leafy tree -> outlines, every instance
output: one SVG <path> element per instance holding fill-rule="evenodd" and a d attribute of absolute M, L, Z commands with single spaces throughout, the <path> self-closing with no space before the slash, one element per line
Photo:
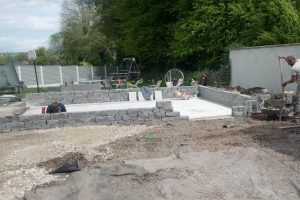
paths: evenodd
<path fill-rule="evenodd" d="M 258 0 L 162 0 L 72 0 L 65 0 L 63 6 L 61 32 L 51 36 L 49 54 L 58 55 L 66 64 L 77 64 L 87 62 L 96 65 L 115 61 L 128 56 L 133 56 L 143 63 L 151 63 L 152 67 L 147 66 L 146 71 L 157 71 L 160 67 L 168 64 L 171 59 L 182 63 L 185 69 L 196 64 L 213 68 L 228 62 L 228 49 L 235 47 L 277 44 L 298 42 L 300 34 L 299 16 L 300 0 L 272 0 L 268 1 Z"/>
<path fill-rule="evenodd" d="M 224 54 L 228 53 L 228 48 L 239 46 L 249 46 L 288 43 L 299 41 L 299 18 L 297 14 L 297 10 L 292 6 L 291 1 L 279 0 L 261 1 L 263 0 L 223 0 L 219 1 L 213 0 L 208 1 L 202 0 L 195 0 L 193 6 L 188 16 L 181 19 L 177 22 L 175 30 L 175 39 L 172 45 L 173 55 L 182 60 L 193 59 L 196 63 L 198 59 L 203 64 L 211 63 L 215 61 L 221 61 Z"/>
<path fill-rule="evenodd" d="M 23 53 L 21 52 L 19 53 L 1 53 L 0 56 L 0 62 L 1 66 L 3 64 L 9 63 L 8 62 L 12 61 L 16 64 L 23 63 L 21 62 L 27 61 L 27 53 Z"/>
<path fill-rule="evenodd" d="M 105 16 L 104 21 L 104 30 L 113 38 L 119 38 L 118 45 L 124 56 L 132 56 L 136 57 L 142 61 L 146 61 L 156 63 L 165 62 L 169 52 L 169 43 L 172 39 L 172 25 L 176 19 L 176 15 L 174 15 L 173 6 L 173 1 L 163 0 L 164 1 L 132 0 L 126 0 L 122 1 L 112 0 L 109 5 L 111 6 Z M 115 23 L 118 26 L 114 26 Z"/>
<path fill-rule="evenodd" d="M 87 62 L 95 64 L 99 64 L 110 59 L 114 59 L 114 55 L 113 48 L 106 36 L 101 33 L 98 29 L 99 21 L 101 21 L 101 16 L 96 14 L 97 8 L 92 0 L 74 0 L 76 1 L 65 0 L 63 4 L 62 21 L 62 25 L 61 32 L 57 35 L 53 35 L 53 47 L 57 47 L 63 52 L 63 56 L 67 63 L 74 64 L 78 64 L 82 62 Z M 107 56 L 102 56 L 104 54 Z"/>
<path fill-rule="evenodd" d="M 44 65 L 48 64 L 47 55 L 47 51 L 45 47 L 40 47 L 35 50 L 36 54 L 36 64 L 39 65 Z"/>

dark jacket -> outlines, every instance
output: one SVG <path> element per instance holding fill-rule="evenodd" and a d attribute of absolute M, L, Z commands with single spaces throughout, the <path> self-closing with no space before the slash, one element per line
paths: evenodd
<path fill-rule="evenodd" d="M 52 106 L 54 105 L 52 104 L 47 107 L 47 109 L 46 113 L 50 113 L 51 115 L 51 113 L 66 112 L 66 109 L 64 105 L 60 103 L 58 105 L 58 109 L 56 109 Z"/>

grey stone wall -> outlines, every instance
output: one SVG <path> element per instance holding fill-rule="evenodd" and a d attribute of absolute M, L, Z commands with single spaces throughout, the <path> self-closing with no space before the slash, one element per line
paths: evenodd
<path fill-rule="evenodd" d="M 198 86 L 199 90 L 199 96 L 204 99 L 217 103 L 221 104 L 228 107 L 232 108 L 232 115 L 238 117 L 246 116 L 251 114 L 254 110 L 257 105 L 257 99 L 250 96 L 245 95 L 222 90 L 217 88 L 201 86 L 200 85 Z"/>
<path fill-rule="evenodd" d="M 136 91 L 137 92 L 141 90 L 138 88 L 131 89 L 105 90 L 83 91 L 61 92 L 38 93 L 26 94 L 25 99 L 26 97 L 26 106 L 28 107 L 37 106 L 48 105 L 55 101 L 60 102 L 64 104 L 69 104 L 92 103 L 112 102 L 125 101 L 129 101 L 129 97 L 128 93 Z M 178 90 L 187 92 L 192 95 L 193 94 L 197 95 L 198 91 L 197 86 L 186 86 L 178 88 L 167 88 L 163 87 L 154 89 L 155 88 L 151 88 L 151 90 L 158 90 L 162 91 L 163 99 L 174 98 L 175 96 L 175 91 Z"/>
<path fill-rule="evenodd" d="M 100 90 L 101 86 L 101 84 L 99 83 L 94 83 L 92 84 L 75 84 L 61 85 L 60 87 L 60 91 L 62 92 L 79 91 L 83 91 L 96 90 Z"/>
<path fill-rule="evenodd" d="M 0 117 L 0 133 L 4 133 L 14 131 L 34 130 L 39 129 L 46 129 L 50 128 L 89 125 L 97 124 L 100 125 L 111 125 L 120 124 L 124 125 L 137 124 L 142 124 L 150 121 L 165 122 L 177 120 L 188 120 L 188 117 L 180 116 L 180 112 L 174 112 L 172 106 L 171 101 L 156 101 L 156 107 L 150 108 L 137 109 L 117 110 L 102 111 L 88 112 L 45 114 L 25 116 Z"/>
<path fill-rule="evenodd" d="M 201 86 L 199 86 L 199 96 L 204 99 L 206 99 L 210 101 L 224 105 L 228 107 L 239 106 L 244 106 L 244 102 L 248 100 L 252 100 L 253 98 L 249 96 L 241 94 L 231 92 L 222 90 L 217 88 Z"/>

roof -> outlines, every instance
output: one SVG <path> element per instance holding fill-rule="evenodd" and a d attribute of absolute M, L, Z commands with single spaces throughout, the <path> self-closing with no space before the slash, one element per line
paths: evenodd
<path fill-rule="evenodd" d="M 295 46 L 300 46 L 300 43 L 294 43 L 292 44 L 286 44 L 270 45 L 261 46 L 245 47 L 233 48 L 229 49 L 230 51 L 239 50 L 248 49 L 252 49 L 267 48 L 273 48 L 280 47 Z"/>

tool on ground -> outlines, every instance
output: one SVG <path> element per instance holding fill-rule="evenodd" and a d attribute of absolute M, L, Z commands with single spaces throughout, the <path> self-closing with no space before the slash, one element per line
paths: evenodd
<path fill-rule="evenodd" d="M 287 126 L 279 127 L 279 129 L 287 129 L 300 128 L 300 125 L 295 125 L 293 126 Z"/>
<path fill-rule="evenodd" d="M 231 128 L 236 127 L 234 125 L 230 124 L 225 124 L 224 123 L 223 128 Z"/>

